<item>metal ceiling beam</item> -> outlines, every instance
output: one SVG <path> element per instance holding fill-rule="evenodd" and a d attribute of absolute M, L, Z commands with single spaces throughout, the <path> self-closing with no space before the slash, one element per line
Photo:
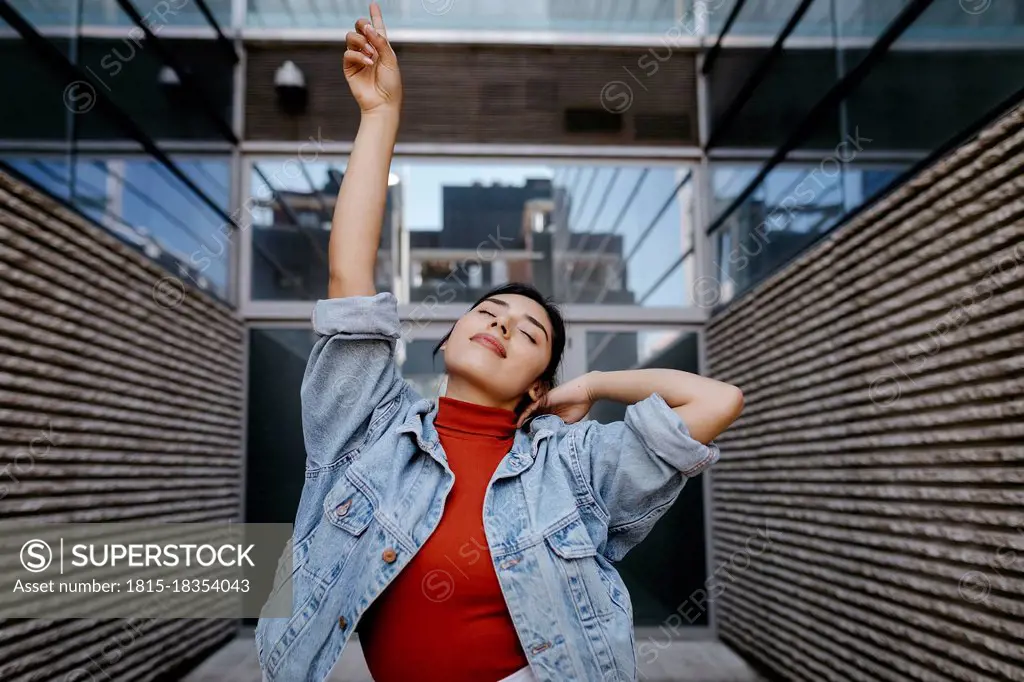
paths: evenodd
<path fill-rule="evenodd" d="M 712 121 L 712 130 L 708 140 L 705 145 L 705 151 L 715 146 L 721 139 L 762 82 L 783 51 L 785 42 L 802 19 L 814 0 L 802 0 L 800 4 L 792 14 L 766 55 L 761 60 L 749 75 L 732 101 L 717 121 Z"/>
<path fill-rule="evenodd" d="M 706 230 L 708 234 L 715 232 L 755 191 L 773 169 L 787 157 L 789 153 L 808 139 L 821 121 L 826 116 L 858 86 L 862 83 L 878 61 L 882 59 L 896 40 L 918 19 L 935 0 L 911 0 L 887 27 L 863 59 L 825 94 L 792 131 L 788 137 L 745 188 Z"/>
<path fill-rule="evenodd" d="M 702 66 L 702 74 L 708 75 L 722 48 L 723 39 L 727 35 L 747 0 L 736 0 L 719 34 L 715 43 L 709 50 L 704 59 Z"/>
<path fill-rule="evenodd" d="M 59 75 L 61 79 L 73 84 L 77 82 L 89 85 L 96 100 L 96 106 L 131 138 L 141 145 L 146 152 L 160 163 L 187 187 L 215 213 L 227 223 L 238 229 L 237 221 L 199 187 L 161 150 L 134 119 L 125 112 L 104 92 L 104 88 L 96 86 L 92 75 L 69 61 L 65 55 L 48 40 L 40 35 L 30 23 L 5 0 L 0 0 L 0 15 Z"/>

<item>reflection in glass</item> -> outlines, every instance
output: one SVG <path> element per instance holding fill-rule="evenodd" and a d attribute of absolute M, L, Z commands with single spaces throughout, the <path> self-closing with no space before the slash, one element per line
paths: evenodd
<path fill-rule="evenodd" d="M 560 303 L 674 306 L 690 304 L 689 286 L 695 202 L 691 169 L 675 167 L 560 166 L 475 162 L 398 160 L 394 161 L 378 257 L 377 289 L 394 291 L 401 301 L 437 304 L 474 301 L 493 287 L 512 281 L 530 282 Z M 331 219 L 343 171 L 329 162 L 302 163 L 295 160 L 255 162 L 252 181 L 253 296 L 257 299 L 309 300 L 324 296 L 328 274 L 326 257 Z"/>
<path fill-rule="evenodd" d="M 251 225 L 253 254 L 251 292 L 253 300 L 314 300 L 326 297 L 329 272 L 328 256 L 330 231 L 334 208 L 344 173 L 342 169 L 323 162 L 305 163 L 298 158 L 281 161 L 258 161 L 253 164 L 251 178 L 251 197 L 245 206 Z M 389 187 L 375 275 L 377 291 L 392 291 L 393 272 L 390 250 L 394 220 L 395 192 Z"/>
<path fill-rule="evenodd" d="M 125 29 L 113 38 L 80 38 L 81 24 L 102 23 L 128 26 L 129 17 L 115 1 L 77 3 L 35 0 L 19 0 L 10 4 L 61 53 L 103 83 L 94 85 L 79 81 L 71 83 L 8 23 L 0 21 L 8 39 L 0 41 L 0 62 L 18 67 L 0 70 L 0 83 L 10 95 L 0 115 L 0 142 L 11 152 L 0 153 L 0 159 L 41 190 L 67 202 L 164 267 L 172 275 L 224 299 L 228 292 L 230 172 L 227 156 L 173 156 L 174 165 L 200 189 L 198 193 L 139 146 L 103 106 L 96 106 L 101 91 L 127 110 L 154 139 L 179 136 L 210 137 L 208 121 L 161 90 L 157 75 L 163 65 L 157 51 L 144 49 L 131 38 L 138 35 Z M 187 64 L 196 65 L 223 106 L 224 120 L 230 120 L 232 70 L 221 46 L 209 40 L 165 42 Z M 157 3 L 152 9 L 168 21 L 186 22 L 199 11 L 192 3 Z M 106 154 L 90 150 L 112 141 L 119 152 Z M 82 152 L 80 144 L 85 137 L 102 141 Z M 215 13 L 231 6 L 228 0 L 212 2 Z"/>
<path fill-rule="evenodd" d="M 871 44 L 907 4 L 907 0 L 890 0 L 876 6 L 860 3 L 836 3 L 829 0 L 814 0 L 783 45 L 783 51 L 772 56 L 765 47 L 723 50 L 709 77 L 710 114 L 714 147 L 775 147 L 783 143 L 823 96 L 864 59 Z M 860 119 L 842 119 L 840 110 L 834 110 L 813 130 L 807 140 L 808 146 L 821 149 L 833 147 L 843 139 L 842 126 L 860 124 Z M 740 14 L 759 13 L 777 24 L 774 37 L 787 22 L 799 2 L 786 0 L 786 11 L 775 15 L 776 3 L 770 8 L 758 2 L 746 2 Z M 797 47 L 801 38 L 817 35 L 812 47 Z M 850 8 L 851 4 L 859 6 L 859 10 L 871 9 L 870 21 L 857 23 L 867 16 Z M 753 89 L 748 89 L 748 79 L 752 79 Z M 760 70 L 768 63 L 767 71 Z"/>
<path fill-rule="evenodd" d="M 1008 42 L 1024 38 L 1024 7 L 1018 2 L 938 2 L 911 28 L 910 33 L 915 40 L 972 41 L 984 40 Z M 794 34 L 800 36 L 832 38 L 835 34 L 848 38 L 874 37 L 880 34 L 902 6 L 907 4 L 906 0 L 841 0 L 834 2 L 819 0 L 808 9 L 805 20 L 797 27 Z M 729 32 L 730 37 L 748 36 L 775 37 L 798 3 L 791 0 L 744 0 L 744 5 Z M 709 33 L 716 35 L 720 32 L 732 8 L 738 0 L 708 0 L 708 15 Z"/>
<path fill-rule="evenodd" d="M 184 276 L 197 286 L 226 298 L 230 248 L 224 218 L 205 203 L 160 163 L 143 157 L 102 157 L 79 155 L 72 164 L 63 157 L 21 154 L 1 157 L 13 168 L 54 195 L 69 201 L 82 212 L 127 242 L 138 247 L 176 276 Z M 229 200 L 229 165 L 227 159 L 186 157 L 173 159 L 176 165 L 226 213 Z"/>
<path fill-rule="evenodd" d="M 660 0 L 523 0 L 513 3 L 502 0 L 424 0 L 413 2 L 398 0 L 379 0 L 388 28 L 450 30 L 543 30 L 587 32 L 664 33 L 686 17 L 684 9 L 692 21 L 691 0 L 682 3 Z M 362 0 L 337 0 L 325 3 L 312 0 L 249 0 L 246 23 L 252 27 L 350 27 L 357 18 L 367 15 L 366 3 Z M 711 4 L 720 4 L 721 0 L 712 0 Z"/>
<path fill-rule="evenodd" d="M 735 198 L 745 193 L 754 165 L 715 164 L 712 179 L 714 194 L 712 212 L 718 224 L 716 270 L 723 289 L 723 302 L 758 283 L 893 183 L 912 163 L 968 135 L 1014 100 L 1019 90 L 1019 74 L 1024 66 L 1024 41 L 975 45 L 951 44 L 941 50 L 918 41 L 947 31 L 963 36 L 997 31 L 988 11 L 973 13 L 967 7 L 934 2 L 872 67 L 865 77 L 810 129 L 803 129 L 803 142 L 784 163 L 774 167 L 741 203 L 734 205 Z M 755 97 L 733 125 L 732 131 L 760 130 L 751 145 L 789 137 L 797 123 L 758 127 L 741 125 L 744 115 L 764 122 L 763 111 L 774 111 L 773 121 L 784 118 L 787 108 L 778 101 L 778 92 L 790 92 L 783 88 L 771 88 L 766 80 L 759 91 L 767 93 L 761 101 Z M 841 43 L 836 55 L 839 75 L 863 62 L 868 47 L 846 47 Z M 794 51 L 792 59 L 779 61 L 776 77 L 782 78 L 784 65 L 808 67 L 809 54 L 829 54 L 829 50 Z M 1007 3 L 998 12 L 1011 32 L 1019 30 L 1024 14 Z M 864 162 L 861 153 L 866 149 L 877 158 L 889 154 L 902 160 L 874 165 Z M 874 8 L 875 18 L 891 18 L 906 2 Z M 799 90 L 817 96 L 831 83 L 819 83 Z M 800 121 L 808 107 L 793 109 L 795 121 Z M 827 80 L 831 69 L 816 69 Z M 726 144 L 734 143 L 737 136 L 730 132 Z M 833 3 L 840 14 L 845 6 Z"/>
<path fill-rule="evenodd" d="M 11 5 L 38 29 L 42 29 L 72 25 L 76 23 L 77 5 L 81 7 L 81 25 L 85 27 L 94 26 L 134 26 L 133 22 L 115 0 L 86 0 L 81 3 L 64 0 L 9 0 Z M 179 0 L 170 0 L 166 2 L 135 3 L 144 20 L 151 26 L 208 27 L 209 23 L 196 3 Z M 231 0 L 204 0 L 220 27 L 229 26 L 231 15 Z"/>
<path fill-rule="evenodd" d="M 905 170 L 905 166 L 859 167 L 836 162 L 829 164 L 787 164 L 776 167 L 732 213 L 718 229 L 717 252 L 713 267 L 714 275 L 722 285 L 721 302 L 761 281 L 837 224 L 846 214 L 862 205 L 890 184 Z M 713 167 L 713 187 L 720 187 L 716 179 L 720 172 L 725 178 L 735 173 L 737 169 L 725 165 Z M 716 197 L 716 201 L 725 202 L 729 197 Z"/>
<path fill-rule="evenodd" d="M 426 214 L 441 223 L 441 230 L 409 229 L 412 245 L 411 300 L 469 301 L 491 288 L 509 281 L 528 281 L 561 303 L 639 304 L 676 306 L 684 302 L 684 290 L 664 290 L 656 297 L 645 297 L 663 274 L 674 269 L 682 256 L 683 227 L 692 228 L 692 196 L 689 190 L 681 191 L 689 172 L 674 168 L 617 168 L 612 166 L 538 167 L 409 164 L 402 167 L 410 180 L 402 196 L 409 198 L 402 215 L 410 222 Z M 421 200 L 424 212 L 415 208 Z"/>

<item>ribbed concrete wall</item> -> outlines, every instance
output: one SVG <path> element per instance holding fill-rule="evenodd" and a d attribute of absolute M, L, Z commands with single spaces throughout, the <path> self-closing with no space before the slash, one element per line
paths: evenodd
<path fill-rule="evenodd" d="M 0 172 L 0 518 L 61 522 L 135 521 L 150 519 L 166 522 L 213 521 L 240 518 L 243 358 L 243 324 L 228 308 L 190 289 L 186 295 L 172 283 L 157 285 L 168 274 L 93 224 Z M 120 680 L 149 680 L 197 657 L 236 632 L 237 620 L 0 620 L 0 681 L 9 682 Z"/>
<path fill-rule="evenodd" d="M 723 456 L 713 473 L 713 540 L 717 627 L 722 640 L 785 680 L 1024 680 L 1024 286 L 1024 109 L 1018 109 L 824 241 L 711 321 L 706 342 L 711 373 L 744 389 L 746 412 L 721 440 Z"/>

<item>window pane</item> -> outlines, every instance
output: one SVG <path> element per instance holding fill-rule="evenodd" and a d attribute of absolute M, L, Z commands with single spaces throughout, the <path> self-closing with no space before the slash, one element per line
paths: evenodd
<path fill-rule="evenodd" d="M 344 165 L 318 161 L 308 163 L 293 158 L 284 160 L 257 160 L 253 163 L 251 177 L 251 194 L 246 218 L 251 219 L 252 259 L 251 295 L 254 300 L 314 300 L 326 297 L 329 271 L 328 250 L 331 222 L 339 188 L 344 175 Z M 376 286 L 378 291 L 392 291 L 392 275 L 390 250 L 392 230 L 386 226 L 382 231 L 377 259 Z M 395 188 L 390 187 L 387 197 L 384 225 L 390 226 L 395 218 Z"/>
<path fill-rule="evenodd" d="M 311 329 L 254 329 L 250 331 L 249 350 L 247 419 L 248 427 L 247 445 L 245 521 L 249 523 L 293 523 L 303 487 L 306 456 L 302 428 L 300 396 L 299 390 L 309 355 L 315 341 L 315 335 Z"/>
<path fill-rule="evenodd" d="M 531 283 L 560 303 L 665 306 L 689 305 L 689 269 L 679 263 L 691 245 L 695 212 L 691 168 L 678 166 L 552 165 L 528 162 L 516 163 L 396 159 L 392 165 L 388 200 L 378 255 L 377 290 L 393 290 L 402 302 L 450 303 L 474 301 L 491 288 L 514 280 Z M 331 219 L 344 165 L 321 161 L 303 164 L 293 160 L 256 160 L 252 178 L 253 298 L 306 300 L 324 297 L 328 275 L 327 252 Z"/>
<path fill-rule="evenodd" d="M 476 300 L 485 290 L 508 281 L 528 281 L 562 303 L 636 303 L 681 256 L 684 225 L 692 229 L 690 194 L 679 190 L 689 170 L 666 167 L 645 169 L 604 166 L 565 167 L 412 162 L 399 164 L 403 225 L 407 225 L 411 247 L 410 297 L 414 301 L 435 298 L 443 302 Z M 682 286 L 674 294 L 660 299 L 664 305 L 679 305 L 685 300 Z"/>
<path fill-rule="evenodd" d="M 959 41 L 1000 41 L 1006 44 L 1024 39 L 1024 7 L 1018 2 L 993 2 L 989 0 L 965 0 L 961 2 L 936 2 L 911 30 L 914 39 L 948 42 Z M 839 2 L 816 2 L 807 11 L 806 20 L 796 28 L 796 36 L 831 37 L 833 30 L 831 13 L 834 7 L 840 35 L 852 38 L 877 36 L 894 15 L 894 6 L 906 4 L 892 0 L 843 0 Z M 774 37 L 790 15 L 795 5 L 791 0 L 745 0 L 744 6 L 730 30 L 729 36 L 747 36 Z M 708 24 L 711 33 L 718 34 L 737 0 L 709 0 Z"/>
<path fill-rule="evenodd" d="M 99 83 L 94 88 L 102 90 L 154 140 L 207 140 L 227 143 L 225 128 L 229 128 L 232 118 L 234 82 L 234 64 L 220 43 L 211 40 L 175 39 L 158 35 L 159 42 L 187 72 L 186 83 L 163 60 L 160 52 L 152 48 L 143 49 L 147 42 L 124 28 L 125 38 L 81 38 L 78 42 L 77 65 Z M 79 136 L 83 139 L 118 139 L 126 136 L 126 132 L 115 125 L 113 120 L 100 115 L 99 109 L 79 117 Z M 193 90 L 187 83 L 197 86 Z"/>
<path fill-rule="evenodd" d="M 873 197 L 906 169 L 906 164 L 876 165 L 840 162 L 835 156 L 826 156 L 821 161 L 783 164 L 774 168 L 751 195 L 730 216 L 718 229 L 718 259 L 713 267 L 713 275 L 722 287 L 720 302 L 725 302 L 734 295 L 763 280 L 837 224 L 845 215 Z M 729 174 L 729 166 L 721 166 L 714 171 Z"/>
<path fill-rule="evenodd" d="M 154 28 L 160 26 L 210 26 L 196 3 L 179 0 L 166 1 L 156 0 L 135 0 L 134 4 L 146 23 Z M 67 26 L 76 23 L 75 8 L 79 3 L 66 0 L 10 0 L 10 4 L 38 28 Z M 125 14 L 116 0 L 85 0 L 81 5 L 81 25 L 86 26 L 134 26 L 131 18 Z M 205 0 L 208 8 L 222 27 L 230 24 L 231 0 Z"/>
<path fill-rule="evenodd" d="M 85 214 L 162 265 L 175 277 L 181 277 L 223 299 L 227 296 L 232 234 L 225 219 L 230 195 L 229 160 L 221 157 L 173 157 L 172 162 L 222 211 L 223 215 L 207 204 L 190 188 L 160 163 L 144 157 L 102 156 L 78 154 L 72 164 L 64 157 L 22 154 L 2 157 L 11 166 L 55 195 L 69 201 Z"/>
<path fill-rule="evenodd" d="M 693 24 L 693 16 L 679 16 L 682 6 L 675 2 L 660 0 L 526 0 L 511 3 L 506 0 L 418 0 L 414 2 L 399 0 L 379 0 L 388 28 L 440 30 L 541 30 L 591 32 L 664 33 L 676 23 Z M 317 2 L 313 0 L 248 0 L 247 25 L 257 27 L 350 27 L 357 18 L 366 15 L 366 3 L 362 0 L 339 0 L 331 2 Z"/>

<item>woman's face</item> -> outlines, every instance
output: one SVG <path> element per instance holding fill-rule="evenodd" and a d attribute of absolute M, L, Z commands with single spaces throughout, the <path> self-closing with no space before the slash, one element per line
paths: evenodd
<path fill-rule="evenodd" d="M 543 306 L 527 297 L 513 294 L 501 294 L 485 300 L 460 318 L 444 346 L 445 361 L 449 375 L 457 376 L 500 401 L 513 401 L 530 392 L 533 399 L 540 396 L 540 386 L 538 379 L 550 363 L 552 348 L 552 324 Z"/>

